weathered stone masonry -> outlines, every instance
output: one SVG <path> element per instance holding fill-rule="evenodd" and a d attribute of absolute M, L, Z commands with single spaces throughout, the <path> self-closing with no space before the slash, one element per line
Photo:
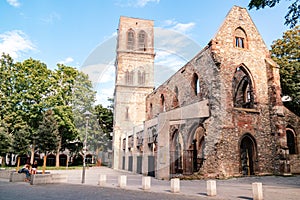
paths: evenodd
<path fill-rule="evenodd" d="M 222 25 L 215 36 L 205 48 L 164 83 L 153 91 L 151 87 L 153 83 L 153 64 L 154 54 L 153 49 L 148 53 L 132 49 L 132 35 L 127 33 L 131 31 L 137 32 L 143 29 L 147 29 L 145 38 L 151 41 L 149 47 L 153 47 L 153 31 L 149 31 L 153 25 L 152 21 L 129 18 L 121 18 L 119 32 L 117 58 L 117 75 L 115 95 L 114 160 L 114 167 L 126 169 L 135 172 L 153 176 L 162 179 L 168 179 L 179 174 L 190 175 L 195 173 L 203 177 L 225 177 L 246 175 L 285 174 L 292 172 L 299 173 L 300 168 L 299 154 L 300 150 L 299 139 L 299 117 L 284 108 L 280 97 L 281 93 L 279 72 L 278 67 L 271 59 L 267 48 L 245 8 L 234 6 L 227 15 Z M 141 65 L 147 66 L 148 73 L 145 77 L 146 87 L 138 87 L 141 84 L 121 83 L 122 76 L 126 76 L 126 70 L 137 71 Z M 137 31 L 134 26 L 143 23 Z M 123 107 L 129 107 L 130 112 L 126 111 Z M 138 79 L 140 74 L 136 73 Z"/>

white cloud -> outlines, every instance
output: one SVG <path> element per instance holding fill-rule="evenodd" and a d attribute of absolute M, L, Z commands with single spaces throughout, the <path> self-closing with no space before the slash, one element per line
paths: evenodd
<path fill-rule="evenodd" d="M 196 24 L 194 22 L 184 23 L 180 23 L 174 20 L 165 20 L 162 25 L 163 28 L 171 29 L 172 30 L 185 34 L 193 29 Z"/>
<path fill-rule="evenodd" d="M 176 24 L 173 28 L 174 30 L 179 32 L 181 33 L 185 33 L 191 30 L 195 25 L 195 23 L 193 22 L 189 22 L 191 23 L 185 23 L 187 24 L 180 23 Z"/>
<path fill-rule="evenodd" d="M 3 52 L 10 55 L 12 58 L 17 59 L 20 55 L 21 54 L 30 50 L 35 50 L 35 46 L 33 44 L 28 38 L 28 37 L 25 33 L 20 30 L 12 30 L 14 31 L 10 31 L 0 34 L 0 50 L 1 54 Z"/>
<path fill-rule="evenodd" d="M 60 64 L 68 64 L 73 62 L 75 60 L 71 57 L 67 57 L 66 59 L 65 57 L 65 60 L 57 62 Z"/>
<path fill-rule="evenodd" d="M 114 88 L 113 86 L 111 87 L 103 88 L 98 90 L 96 96 L 96 104 L 100 104 L 104 106 L 104 107 L 108 107 L 110 104 L 111 103 L 107 101 L 107 98 L 112 98 L 114 93 Z"/>
<path fill-rule="evenodd" d="M 51 13 L 47 16 L 41 19 L 42 21 L 49 24 L 53 24 L 55 22 L 53 21 L 60 20 L 61 18 L 59 14 L 57 14 L 59 13 L 53 12 Z"/>
<path fill-rule="evenodd" d="M 92 82 L 94 85 L 100 83 L 104 83 L 113 82 L 115 79 L 115 69 L 114 65 L 110 64 L 103 64 L 99 63 L 99 64 L 85 66 L 80 69 L 85 73 L 88 74 L 89 78 Z"/>
<path fill-rule="evenodd" d="M 144 7 L 149 3 L 158 3 L 161 1 L 159 0 L 118 0 L 116 3 L 117 6 L 126 7 Z"/>
<path fill-rule="evenodd" d="M 142 7 L 147 6 L 145 5 L 151 2 L 159 3 L 160 0 L 137 0 L 136 5 L 138 7 Z"/>
<path fill-rule="evenodd" d="M 19 7 L 21 5 L 19 1 L 17 0 L 7 0 L 7 4 L 8 2 L 11 6 L 15 7 Z"/>

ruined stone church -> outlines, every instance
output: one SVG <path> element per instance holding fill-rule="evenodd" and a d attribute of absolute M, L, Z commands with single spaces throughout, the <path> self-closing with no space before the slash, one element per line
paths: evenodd
<path fill-rule="evenodd" d="M 158 87 L 154 89 L 154 21 L 121 16 L 118 29 L 114 102 L 113 168 L 126 170 L 141 174 L 153 176 L 159 179 L 168 179 L 174 176 L 196 174 L 205 178 L 223 178 L 237 176 L 300 173 L 300 119 L 282 105 L 279 66 L 271 59 L 269 51 L 246 9 L 235 5 L 229 12 L 221 26 L 215 35 L 203 49 L 164 83 Z"/>

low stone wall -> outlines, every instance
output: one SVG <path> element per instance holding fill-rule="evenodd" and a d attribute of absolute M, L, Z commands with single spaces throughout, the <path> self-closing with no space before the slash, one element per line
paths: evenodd
<path fill-rule="evenodd" d="M 0 172 L 0 178 L 9 179 L 10 178 L 10 174 L 16 170 L 9 170 L 1 169 Z"/>
<path fill-rule="evenodd" d="M 12 182 L 23 182 L 25 180 L 26 176 L 26 174 L 24 173 L 11 172 L 10 174 L 9 181 Z"/>
<path fill-rule="evenodd" d="M 298 154 L 294 154 L 296 155 L 290 155 L 290 165 L 291 173 L 294 174 L 300 174 L 300 155 Z"/>
<path fill-rule="evenodd" d="M 68 176 L 65 174 L 36 174 L 31 176 L 31 180 L 30 184 L 32 185 L 43 184 L 48 184 L 59 183 L 63 183 L 67 182 Z"/>

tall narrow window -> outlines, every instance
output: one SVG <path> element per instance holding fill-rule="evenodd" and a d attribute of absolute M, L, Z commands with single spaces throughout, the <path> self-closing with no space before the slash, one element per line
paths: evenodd
<path fill-rule="evenodd" d="M 195 73 L 194 72 L 192 83 L 192 87 L 194 91 L 194 92 L 196 96 L 199 92 L 200 94 L 200 82 L 197 74 Z"/>
<path fill-rule="evenodd" d="M 129 120 L 129 107 L 126 107 L 125 116 L 125 120 Z"/>
<path fill-rule="evenodd" d="M 153 114 L 153 105 L 154 104 L 150 103 L 150 114 L 151 118 Z"/>
<path fill-rule="evenodd" d="M 254 104 L 254 96 L 253 85 L 252 80 L 248 71 L 247 71 L 245 67 L 241 66 L 241 67 L 236 68 L 232 83 L 233 89 L 233 98 L 234 106 L 236 107 L 249 108 L 253 108 Z"/>
<path fill-rule="evenodd" d="M 161 94 L 161 111 L 164 112 L 166 111 L 165 103 L 165 99 L 163 94 Z"/>
<path fill-rule="evenodd" d="M 134 31 L 130 29 L 127 33 L 127 49 L 129 50 L 133 50 L 134 48 Z"/>
<path fill-rule="evenodd" d="M 138 73 L 138 84 L 140 85 L 144 85 L 145 83 L 145 72 L 141 70 L 139 70 Z"/>
<path fill-rule="evenodd" d="M 144 51 L 146 51 L 146 32 L 142 30 L 142 31 L 139 32 L 138 37 L 138 46 L 139 50 Z"/>
<path fill-rule="evenodd" d="M 134 72 L 132 71 L 126 70 L 125 75 L 125 84 L 128 85 L 133 85 L 133 78 Z"/>
<path fill-rule="evenodd" d="M 178 97 L 178 92 L 179 94 L 178 88 L 179 87 L 175 86 L 174 91 L 175 95 L 173 97 L 173 108 L 177 108 L 179 106 Z"/>
<path fill-rule="evenodd" d="M 245 31 L 240 27 L 236 29 L 234 33 L 235 41 L 235 47 L 242 48 L 247 48 L 247 37 Z"/>

